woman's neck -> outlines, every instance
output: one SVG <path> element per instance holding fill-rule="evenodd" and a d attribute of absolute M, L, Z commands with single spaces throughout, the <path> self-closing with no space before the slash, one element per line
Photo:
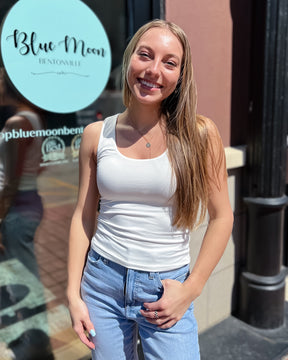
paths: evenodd
<path fill-rule="evenodd" d="M 133 105 L 133 104 L 127 108 L 123 114 L 124 118 L 126 122 L 131 124 L 132 123 L 135 127 L 139 129 L 139 130 L 148 128 L 153 127 L 158 123 L 162 121 L 163 117 L 160 112 L 159 108 L 144 106 L 146 105 L 139 104 Z"/>

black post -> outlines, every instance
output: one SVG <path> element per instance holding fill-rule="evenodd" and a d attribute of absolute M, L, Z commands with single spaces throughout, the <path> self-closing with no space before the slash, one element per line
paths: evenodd
<path fill-rule="evenodd" d="M 247 149 L 246 194 L 244 201 L 247 206 L 247 256 L 246 269 L 241 273 L 240 319 L 257 328 L 270 329 L 279 327 L 284 324 L 285 286 L 285 278 L 286 272 L 282 265 L 282 251 L 284 220 L 284 210 L 288 200 L 285 195 L 286 141 L 288 113 L 288 0 L 254 0 L 252 40 L 252 50 L 250 120 Z"/>

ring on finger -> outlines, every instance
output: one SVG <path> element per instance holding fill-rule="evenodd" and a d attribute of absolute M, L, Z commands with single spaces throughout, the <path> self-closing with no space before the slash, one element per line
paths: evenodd
<path fill-rule="evenodd" d="M 157 309 L 155 312 L 154 310 L 154 317 L 155 319 L 159 319 L 158 313 Z"/>

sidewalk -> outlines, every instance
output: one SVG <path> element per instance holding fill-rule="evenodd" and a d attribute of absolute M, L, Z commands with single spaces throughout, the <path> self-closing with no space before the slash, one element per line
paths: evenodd
<path fill-rule="evenodd" d="M 201 360 L 284 360 L 288 360 L 288 303 L 286 303 L 285 325 L 279 329 L 273 330 L 260 330 L 252 327 L 232 316 L 215 326 L 200 334 L 200 338 Z"/>

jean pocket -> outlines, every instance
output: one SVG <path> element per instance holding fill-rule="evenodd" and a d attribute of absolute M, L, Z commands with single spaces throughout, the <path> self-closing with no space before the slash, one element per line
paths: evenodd
<path fill-rule="evenodd" d="M 189 265 L 186 265 L 178 269 L 166 272 L 160 272 L 155 274 L 157 275 L 156 278 L 157 278 L 159 283 L 162 287 L 162 280 L 164 280 L 169 279 L 178 281 L 182 283 L 188 278 L 190 272 L 189 271 Z"/>
<path fill-rule="evenodd" d="M 99 275 L 99 271 L 101 271 L 102 265 L 102 259 L 101 255 L 100 255 L 92 249 L 88 252 L 86 263 L 83 274 L 83 281 L 85 281 L 92 284 Z"/>
<path fill-rule="evenodd" d="M 92 249 L 90 249 L 89 253 L 88 251 L 87 260 L 87 265 L 92 264 L 90 265 L 95 265 L 100 262 L 101 258 L 101 257 L 97 252 Z"/>

